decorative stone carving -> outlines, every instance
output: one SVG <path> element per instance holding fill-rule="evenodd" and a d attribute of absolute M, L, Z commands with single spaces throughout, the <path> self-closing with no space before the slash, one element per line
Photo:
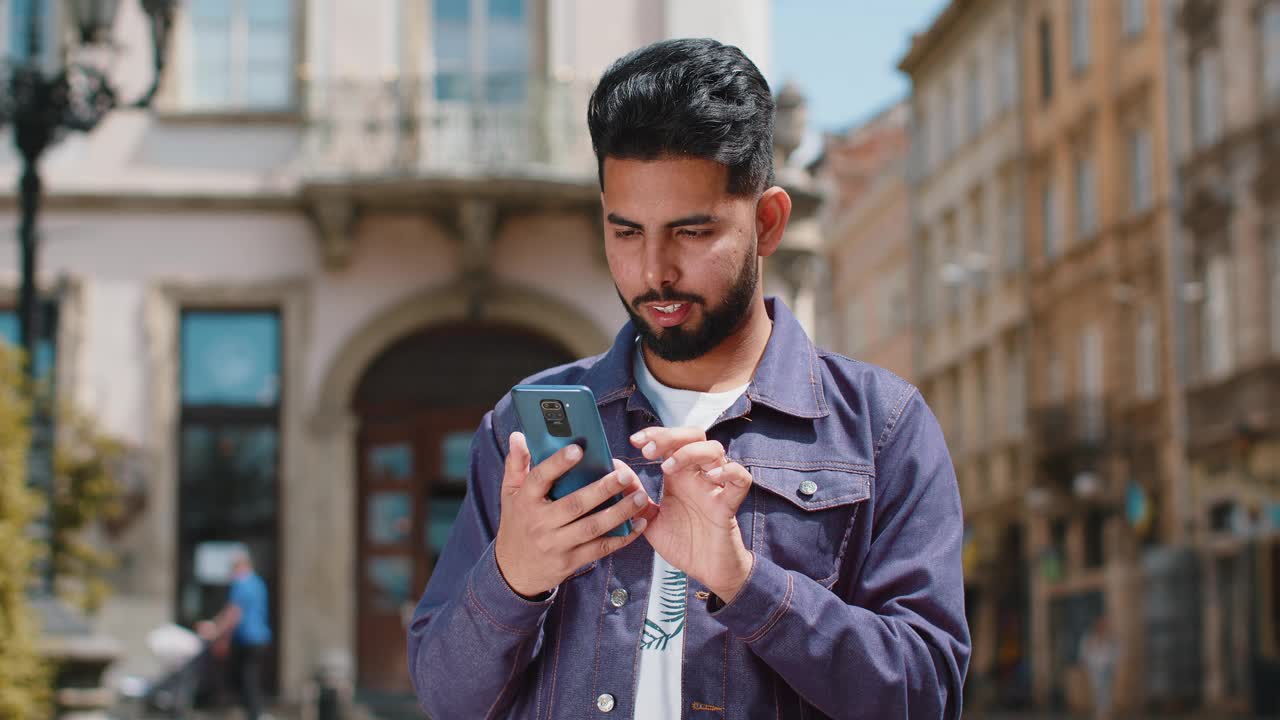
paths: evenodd
<path fill-rule="evenodd" d="M 310 213 L 317 230 L 317 239 L 323 265 L 328 270 L 334 271 L 344 269 L 349 263 L 354 244 L 354 233 L 357 216 L 357 209 L 353 200 L 347 196 L 316 197 L 311 204 Z"/>

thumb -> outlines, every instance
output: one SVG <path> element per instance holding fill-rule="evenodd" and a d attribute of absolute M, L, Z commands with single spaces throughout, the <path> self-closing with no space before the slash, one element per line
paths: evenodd
<path fill-rule="evenodd" d="M 509 438 L 509 450 L 505 462 L 505 469 L 502 486 L 502 496 L 515 495 L 522 488 L 529 471 L 529 466 L 531 458 L 524 435 L 518 431 L 512 433 Z"/>
<path fill-rule="evenodd" d="M 723 490 L 721 496 L 726 505 L 732 509 L 735 513 L 748 494 L 752 484 L 752 477 L 750 471 L 740 464 L 735 462 L 730 462 L 722 467 L 724 482 Z"/>

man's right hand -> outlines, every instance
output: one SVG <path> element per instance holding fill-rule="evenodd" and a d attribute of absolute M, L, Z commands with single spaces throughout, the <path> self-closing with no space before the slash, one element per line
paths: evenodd
<path fill-rule="evenodd" d="M 535 467 L 530 468 L 531 457 L 523 434 L 515 431 L 510 437 L 501 492 L 500 521 L 495 547 L 498 568 L 511 589 L 523 597 L 534 597 L 552 590 L 576 570 L 628 545 L 641 535 L 647 522 L 642 516 L 632 523 L 632 533 L 624 537 L 606 536 L 608 532 L 652 506 L 633 469 L 614 459 L 614 472 L 558 500 L 552 500 L 547 497 L 555 481 L 582 459 L 582 449 L 576 445 L 569 445 Z M 624 493 L 624 499 L 599 513 L 587 514 L 617 493 Z"/>

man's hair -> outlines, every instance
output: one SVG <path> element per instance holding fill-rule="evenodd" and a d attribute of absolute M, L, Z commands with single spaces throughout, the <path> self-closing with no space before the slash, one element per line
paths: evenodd
<path fill-rule="evenodd" d="M 655 43 L 625 55 L 610 66 L 596 86 L 588 106 L 588 123 L 603 190 L 605 158 L 652 160 L 667 156 L 686 156 L 712 160 L 728 167 L 728 191 L 735 195 L 757 195 L 773 184 L 773 141 L 774 105 L 769 86 L 757 67 L 737 48 L 709 39 L 675 39 Z"/>

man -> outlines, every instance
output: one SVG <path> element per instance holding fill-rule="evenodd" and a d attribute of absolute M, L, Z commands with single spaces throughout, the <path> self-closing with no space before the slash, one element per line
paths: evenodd
<path fill-rule="evenodd" d="M 556 502 L 545 497 L 553 482 L 582 457 L 574 445 L 533 468 L 508 397 L 485 417 L 473 441 L 467 500 L 409 629 L 409 665 L 422 707 L 435 718 L 599 718 L 958 717 L 969 652 L 960 564 L 962 518 L 955 475 L 936 421 L 914 387 L 886 371 L 815 348 L 782 302 L 762 295 L 760 262 L 779 248 L 792 206 L 786 192 L 772 185 L 772 97 L 760 72 L 739 50 L 707 39 L 660 42 L 623 57 L 605 73 L 591 99 L 587 117 L 598 161 L 608 266 L 630 319 L 606 354 L 536 374 L 528 383 L 583 384 L 593 389 L 616 459 L 614 473 Z M 603 534 L 630 517 L 635 531 L 625 538 Z M 617 492 L 627 499 L 596 515 L 589 511 Z"/>
<path fill-rule="evenodd" d="M 204 621 L 198 624 L 197 631 L 202 638 L 211 643 L 223 640 L 230 634 L 231 648 L 230 671 L 239 691 L 240 698 L 247 720 L 259 720 L 262 702 L 261 691 L 261 676 L 268 647 L 273 639 L 268 619 L 268 593 L 265 583 L 254 571 L 248 553 L 240 553 L 233 558 L 232 578 L 226 605 L 212 621 Z"/>

